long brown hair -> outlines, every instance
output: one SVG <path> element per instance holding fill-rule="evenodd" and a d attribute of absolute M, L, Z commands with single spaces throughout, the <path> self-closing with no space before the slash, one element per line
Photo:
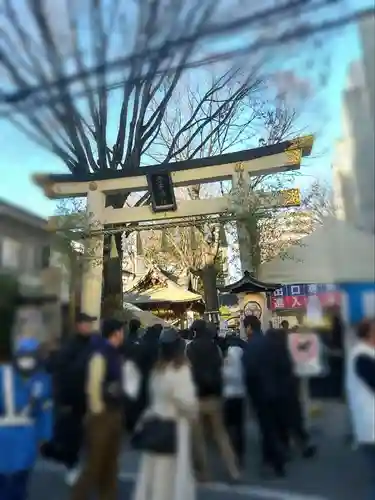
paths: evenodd
<path fill-rule="evenodd" d="M 184 340 L 180 338 L 176 342 L 169 344 L 161 345 L 159 349 L 159 354 L 157 362 L 155 366 L 155 371 L 161 372 L 165 370 L 169 367 L 176 369 L 178 369 L 187 364 L 188 362 L 185 352 L 185 344 Z"/>

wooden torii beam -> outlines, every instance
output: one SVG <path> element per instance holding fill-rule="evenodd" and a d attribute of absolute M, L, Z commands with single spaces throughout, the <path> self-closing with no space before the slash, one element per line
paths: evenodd
<path fill-rule="evenodd" d="M 313 136 L 304 136 L 272 145 L 206 158 L 121 170 L 107 170 L 84 174 L 35 174 L 32 179 L 43 190 L 45 195 L 51 199 L 82 197 L 87 197 L 87 211 L 95 218 L 96 230 L 110 224 L 141 223 L 166 219 L 180 219 L 191 217 L 224 213 L 230 209 L 230 201 L 227 196 L 201 200 L 185 200 L 177 202 L 177 210 L 155 213 L 150 206 L 118 208 L 106 207 L 106 196 L 112 193 L 145 191 L 149 188 L 148 176 L 166 172 L 170 173 L 174 187 L 226 180 L 232 180 L 233 186 L 237 186 L 240 178 L 248 182 L 251 176 L 284 172 L 299 169 L 302 158 L 310 155 L 314 140 Z M 99 317 L 101 308 L 102 266 L 97 264 L 103 254 L 103 236 L 96 236 L 94 251 L 95 266 L 91 266 L 84 275 L 82 291 L 82 308 L 88 313 Z M 265 208 L 270 203 L 279 207 L 299 205 L 299 190 L 294 190 L 280 191 L 280 199 L 264 197 Z"/>

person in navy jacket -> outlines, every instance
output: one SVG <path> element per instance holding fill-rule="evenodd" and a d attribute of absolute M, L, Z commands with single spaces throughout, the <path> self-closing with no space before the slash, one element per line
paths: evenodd
<path fill-rule="evenodd" d="M 86 375 L 86 400 L 85 435 L 87 446 L 87 455 L 82 472 L 72 490 L 71 500 L 88 500 L 94 492 L 98 495 L 98 500 L 117 500 L 117 485 L 118 463 L 122 440 L 122 410 L 124 397 L 123 390 L 123 363 L 121 353 L 124 335 L 122 322 L 115 319 L 103 320 L 102 331 L 102 337 L 96 338 L 89 358 Z"/>
<path fill-rule="evenodd" d="M 52 386 L 51 379 L 39 361 L 39 352 L 40 344 L 37 339 L 28 337 L 17 341 L 12 362 L 0 364 L 0 500 L 23 500 L 27 498 L 30 475 L 38 456 L 41 444 L 50 439 L 52 435 L 53 424 L 52 405 Z"/>

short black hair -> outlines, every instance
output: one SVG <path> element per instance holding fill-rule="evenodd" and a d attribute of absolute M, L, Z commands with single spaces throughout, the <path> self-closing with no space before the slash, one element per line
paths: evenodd
<path fill-rule="evenodd" d="M 190 340 L 190 338 L 192 334 L 191 330 L 187 329 L 182 329 L 184 330 L 180 330 L 180 335 L 182 339 L 186 340 Z"/>
<path fill-rule="evenodd" d="M 97 317 L 91 316 L 83 312 L 81 312 L 77 314 L 76 319 L 76 323 L 91 323 L 97 320 Z"/>
<path fill-rule="evenodd" d="M 358 338 L 363 339 L 365 339 L 364 340 L 368 338 L 370 334 L 371 327 L 375 320 L 372 320 L 366 319 L 362 321 L 358 324 L 357 330 L 357 334 Z"/>
<path fill-rule="evenodd" d="M 261 323 L 259 319 L 255 316 L 253 315 L 245 316 L 245 317 L 243 321 L 243 324 L 245 328 L 251 327 L 253 331 L 257 331 L 261 330 Z"/>
<path fill-rule="evenodd" d="M 158 324 L 154 324 L 154 325 L 147 327 L 145 334 L 149 337 L 159 338 L 163 328 L 162 325 Z"/>
<path fill-rule="evenodd" d="M 136 333 L 141 327 L 141 323 L 139 319 L 138 318 L 134 318 L 130 320 L 129 325 L 129 332 L 132 333 Z"/>
<path fill-rule="evenodd" d="M 194 320 L 192 324 L 190 329 L 194 332 L 199 335 L 199 334 L 206 333 L 207 331 L 207 324 L 205 320 L 201 319 L 196 319 L 198 320 Z"/>
<path fill-rule="evenodd" d="M 157 323 L 152 326 L 152 327 L 155 333 L 159 335 L 159 337 L 163 329 L 163 326 L 159 323 Z"/>
<path fill-rule="evenodd" d="M 102 334 L 104 338 L 108 339 L 112 337 L 117 331 L 121 330 L 124 326 L 123 322 L 113 318 L 109 319 L 107 319 L 103 321 L 102 328 Z"/>
<path fill-rule="evenodd" d="M 217 336 L 219 332 L 219 326 L 212 322 L 207 322 L 206 325 L 207 331 L 211 334 L 213 338 L 217 337 Z"/>
<path fill-rule="evenodd" d="M 281 326 L 284 328 L 289 328 L 289 322 L 288 320 L 284 320 L 281 322 Z"/>

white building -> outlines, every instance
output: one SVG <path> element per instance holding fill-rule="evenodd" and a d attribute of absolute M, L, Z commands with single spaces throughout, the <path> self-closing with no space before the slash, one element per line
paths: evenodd
<path fill-rule="evenodd" d="M 359 26 L 359 31 L 362 48 L 362 60 L 352 64 L 349 70 L 346 88 L 343 93 L 342 112 L 342 136 L 336 147 L 336 153 L 333 163 L 333 181 L 334 201 L 337 211 L 337 216 L 342 219 L 375 232 L 375 204 L 374 187 L 375 183 L 374 168 L 375 100 L 375 50 L 375 16 L 362 21 Z"/>

